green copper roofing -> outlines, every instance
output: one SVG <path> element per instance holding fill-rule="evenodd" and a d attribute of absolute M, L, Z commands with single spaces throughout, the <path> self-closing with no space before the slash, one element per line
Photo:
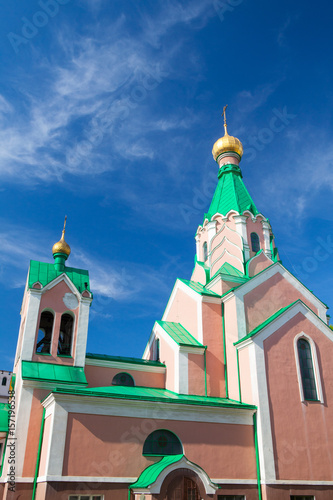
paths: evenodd
<path fill-rule="evenodd" d="M 158 402 L 200 406 L 207 406 L 211 407 L 247 409 L 251 410 L 256 408 L 255 406 L 230 400 L 225 398 L 211 397 L 191 395 L 180 394 L 164 389 L 140 387 L 116 386 L 107 386 L 105 387 L 72 389 L 70 388 L 56 388 L 52 393 L 67 394 L 81 396 L 99 397 L 116 399 Z"/>
<path fill-rule="evenodd" d="M 8 419 L 9 405 L 6 403 L 0 403 L 0 432 L 8 432 Z"/>
<path fill-rule="evenodd" d="M 227 262 L 225 262 L 214 275 L 211 279 L 210 281 L 212 280 L 219 274 L 230 276 L 230 278 L 240 278 L 246 280 L 244 281 L 248 281 L 249 278 L 243 273 Z"/>
<path fill-rule="evenodd" d="M 133 364 L 145 365 L 150 366 L 154 366 L 165 367 L 165 364 L 162 363 L 157 361 L 147 360 L 139 358 L 127 357 L 117 356 L 113 356 L 104 354 L 100 354 L 86 353 L 86 359 L 90 359 L 110 361 L 126 363 Z"/>
<path fill-rule="evenodd" d="M 83 367 L 81 367 L 60 365 L 48 363 L 26 361 L 22 361 L 22 378 L 28 380 L 36 380 L 57 383 L 63 383 L 88 386 Z"/>
<path fill-rule="evenodd" d="M 205 295 L 217 297 L 221 297 L 218 294 L 208 289 L 203 285 L 201 283 L 183 279 L 178 278 L 179 280 L 201 295 Z"/>
<path fill-rule="evenodd" d="M 180 323 L 164 321 L 156 321 L 156 323 L 162 327 L 166 332 L 177 344 L 181 346 L 196 347 L 205 347 L 193 337 Z"/>
<path fill-rule="evenodd" d="M 234 210 L 241 214 L 246 210 L 249 210 L 253 215 L 257 215 L 259 213 L 254 203 L 243 182 L 240 168 L 236 165 L 226 165 L 220 168 L 218 175 L 219 180 L 208 212 L 205 216 L 209 221 L 217 212 L 225 216 L 230 210 Z"/>
<path fill-rule="evenodd" d="M 164 456 L 160 461 L 149 466 L 143 471 L 135 483 L 131 484 L 129 488 L 147 488 L 156 481 L 159 476 L 164 469 L 170 465 L 179 462 L 183 457 L 183 453 L 178 455 L 174 455 Z"/>
<path fill-rule="evenodd" d="M 280 309 L 266 320 L 262 323 L 259 325 L 247 335 L 241 339 L 234 343 L 234 345 L 236 345 L 254 336 L 255 335 L 265 327 L 280 316 L 286 311 L 296 304 L 297 302 L 304 303 L 299 299 L 284 307 Z"/>
<path fill-rule="evenodd" d="M 63 273 L 56 270 L 56 269 L 53 263 L 47 263 L 31 260 L 30 264 L 28 282 L 28 288 L 32 288 L 32 285 L 36 282 L 40 282 L 44 286 L 45 286 Z M 69 267 L 65 267 L 64 270 L 65 273 L 72 282 L 81 294 L 86 288 L 90 291 L 89 279 L 89 275 L 88 271 Z"/>

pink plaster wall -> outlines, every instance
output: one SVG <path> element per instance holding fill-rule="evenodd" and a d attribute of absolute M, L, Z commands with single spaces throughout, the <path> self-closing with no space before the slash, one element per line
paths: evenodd
<path fill-rule="evenodd" d="M 251 371 L 249 355 L 249 351 L 248 347 L 244 347 L 246 348 L 241 349 L 238 354 L 239 358 L 239 367 L 241 390 L 241 401 L 250 404 L 254 404 L 252 392 L 251 379 Z"/>
<path fill-rule="evenodd" d="M 204 366 L 204 354 L 196 354 L 188 353 L 188 394 L 199 395 L 205 395 L 205 389 Z"/>
<path fill-rule="evenodd" d="M 213 276 L 219 269 L 223 264 L 227 262 L 228 263 L 243 273 L 244 269 L 243 262 L 239 260 L 239 258 L 234 254 L 224 252 L 212 266 L 211 269 L 211 276 Z"/>
<path fill-rule="evenodd" d="M 27 440 L 27 444 L 25 452 L 24 462 L 23 469 L 23 477 L 34 477 L 35 472 L 37 455 L 38 449 L 41 425 L 42 418 L 43 412 L 43 408 L 40 402 L 48 393 L 50 391 L 39 389 L 34 389 L 31 407 L 30 416 L 28 414 L 29 422 Z"/>
<path fill-rule="evenodd" d="M 247 222 L 247 229 L 248 243 L 250 247 L 250 257 L 252 257 L 256 254 L 252 251 L 251 242 L 251 233 L 254 232 L 258 234 L 260 243 L 260 249 L 264 250 L 265 246 L 264 245 L 264 241 L 263 228 L 261 222 L 263 220 L 262 217 L 258 216 L 257 221 L 253 222 L 251 217 L 248 217 Z"/>
<path fill-rule="evenodd" d="M 256 479 L 255 455 L 252 426 L 229 424 L 220 424 L 203 422 L 171 421 L 125 417 L 120 417 L 80 414 L 69 414 L 66 440 L 65 457 L 62 475 L 130 477 L 137 477 L 152 461 L 142 456 L 142 447 L 147 436 L 154 430 L 161 428 L 165 428 L 175 433 L 183 444 L 185 456 L 204 469 L 210 477 Z M 82 449 L 90 451 L 82 454 Z"/>
<path fill-rule="evenodd" d="M 61 364 L 72 365 L 74 364 L 74 359 L 72 358 L 61 357 L 57 356 L 58 340 L 62 313 L 69 312 L 75 315 L 72 345 L 72 353 L 74 353 L 75 349 L 79 310 L 79 305 L 75 310 L 70 310 L 64 305 L 63 298 L 66 293 L 72 293 L 67 284 L 63 281 L 60 282 L 52 288 L 43 293 L 41 300 L 36 332 L 33 361 L 38 361 Z M 43 355 L 35 353 L 38 335 L 38 330 L 41 313 L 45 310 L 51 310 L 54 314 L 54 320 L 52 340 L 51 351 L 51 355 Z"/>
<path fill-rule="evenodd" d="M 115 368 L 101 367 L 89 365 L 85 365 L 85 372 L 89 388 L 90 387 L 96 387 L 111 386 L 113 377 L 118 373 L 125 372 L 130 374 L 133 378 L 136 386 L 141 386 L 161 388 L 165 387 L 165 373 L 154 373 L 146 371 L 129 370 L 126 367 L 122 368 Z"/>
<path fill-rule="evenodd" d="M 262 252 L 261 253 L 253 257 L 253 259 L 249 262 L 248 269 L 248 274 L 251 278 L 252 277 L 259 273 L 274 263 Z"/>
<path fill-rule="evenodd" d="M 197 263 L 196 263 L 191 277 L 191 281 L 199 282 L 200 283 L 204 285 L 206 284 L 206 275 L 205 271 L 202 266 L 201 266 Z"/>
<path fill-rule="evenodd" d="M 223 355 L 222 319 L 221 304 L 208 303 L 202 302 L 202 309 L 203 331 L 203 344 L 207 345 L 206 358 L 207 382 L 207 395 L 217 397 L 225 397 L 225 385 Z"/>
<path fill-rule="evenodd" d="M 182 290 L 178 289 L 168 313 L 164 318 L 165 322 L 166 321 L 178 322 L 182 324 L 184 328 L 188 330 L 191 334 L 193 336 L 198 339 L 197 307 L 197 302 L 186 293 Z"/>
<path fill-rule="evenodd" d="M 294 479 L 319 481 L 324 480 L 333 480 L 333 404 L 333 381 L 332 342 L 306 318 L 299 313 L 272 335 L 264 341 L 265 360 L 267 373 L 267 382 L 272 428 L 277 479 Z M 324 399 L 324 404 L 317 402 L 301 402 L 297 376 L 294 349 L 294 337 L 302 332 L 306 333 L 314 342 L 316 346 L 320 375 L 323 387 Z"/>
<path fill-rule="evenodd" d="M 267 319 L 280 309 L 290 304 L 294 301 L 300 299 L 311 309 L 318 315 L 318 309 L 308 300 L 291 284 L 279 273 L 276 274 L 252 290 L 244 296 L 244 304 L 246 320 L 247 333 L 251 332 L 256 327 Z"/>

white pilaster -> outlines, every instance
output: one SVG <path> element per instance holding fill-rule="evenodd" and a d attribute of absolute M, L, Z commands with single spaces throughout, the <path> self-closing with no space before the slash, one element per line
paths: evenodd
<path fill-rule="evenodd" d="M 188 394 L 188 353 L 181 350 L 181 348 L 180 347 L 179 354 L 179 393 L 182 394 Z"/>
<path fill-rule="evenodd" d="M 272 258 L 272 256 L 270 244 L 270 224 L 266 221 L 262 221 L 261 223 L 263 228 L 264 242 L 264 253 L 265 253 L 267 257 Z"/>
<path fill-rule="evenodd" d="M 248 217 L 243 215 L 234 215 L 233 217 L 236 224 L 236 230 L 238 234 L 242 237 L 243 244 L 244 258 L 245 260 L 244 265 L 250 258 L 250 249 L 248 241 L 247 229 L 247 225 L 246 222 Z"/>
<path fill-rule="evenodd" d="M 217 222 L 218 221 L 214 220 L 208 223 L 206 227 L 207 231 L 207 235 L 208 253 L 208 263 L 210 267 L 211 265 L 211 243 L 213 238 L 216 234 L 216 226 Z"/>
<path fill-rule="evenodd" d="M 200 261 L 201 261 L 200 250 L 200 236 L 197 232 L 195 236 L 196 246 L 196 252 L 197 260 Z"/>
<path fill-rule="evenodd" d="M 31 361 L 33 356 L 35 341 L 35 337 L 37 329 L 37 324 L 39 311 L 42 292 L 41 290 L 35 290 L 31 289 L 26 292 L 27 293 L 28 307 L 27 305 L 26 317 L 23 334 L 21 348 L 22 348 L 21 355 L 21 359 L 24 360 Z"/>
<path fill-rule="evenodd" d="M 53 402 L 46 412 L 46 416 L 51 413 L 51 429 L 50 429 L 48 449 L 45 472 L 46 476 L 62 476 L 64 455 L 66 441 L 66 437 L 68 413 L 63 407 L 54 401 Z"/>
<path fill-rule="evenodd" d="M 89 314 L 89 310 L 92 300 L 91 298 L 81 297 L 80 301 L 80 305 L 78 323 L 76 341 L 74 361 L 74 365 L 83 367 L 85 364 L 86 349 L 88 330 Z"/>

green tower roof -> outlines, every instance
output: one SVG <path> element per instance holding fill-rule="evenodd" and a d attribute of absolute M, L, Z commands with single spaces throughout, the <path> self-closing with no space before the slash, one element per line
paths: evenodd
<path fill-rule="evenodd" d="M 47 263 L 31 260 L 30 263 L 28 279 L 28 288 L 32 288 L 33 284 L 39 281 L 43 287 L 55 279 L 62 274 L 65 273 L 75 286 L 81 294 L 86 288 L 89 292 L 90 290 L 89 276 L 88 271 L 64 266 L 64 271 L 58 271 L 53 263 Z"/>
<path fill-rule="evenodd" d="M 246 210 L 249 210 L 253 215 L 257 215 L 259 213 L 249 193 L 246 188 L 242 179 L 242 174 L 239 166 L 230 164 L 220 168 L 218 176 L 218 182 L 208 213 L 204 216 L 210 220 L 217 212 L 225 216 L 230 210 L 234 210 L 241 214 Z"/>

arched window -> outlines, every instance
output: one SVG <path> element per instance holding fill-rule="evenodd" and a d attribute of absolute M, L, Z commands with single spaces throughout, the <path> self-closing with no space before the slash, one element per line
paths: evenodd
<path fill-rule="evenodd" d="M 256 253 L 260 250 L 260 243 L 258 234 L 254 232 L 252 232 L 251 235 L 251 244 L 252 250 L 255 254 Z"/>
<path fill-rule="evenodd" d="M 73 331 L 74 318 L 68 313 L 64 313 L 61 318 L 60 330 L 59 334 L 58 343 L 58 349 L 57 354 L 60 355 L 71 356 L 71 350 Z"/>
<path fill-rule="evenodd" d="M 158 456 L 182 454 L 183 450 L 181 442 L 175 434 L 170 431 L 164 429 L 160 429 L 153 432 L 146 438 L 143 448 L 143 455 L 158 455 Z"/>
<path fill-rule="evenodd" d="M 297 346 L 299 361 L 302 383 L 304 398 L 306 400 L 318 400 L 316 385 L 311 349 L 309 342 L 303 338 L 299 338 L 297 342 Z"/>
<path fill-rule="evenodd" d="M 208 257 L 207 242 L 204 242 L 203 247 L 203 260 L 205 263 Z"/>
<path fill-rule="evenodd" d="M 52 332 L 53 328 L 54 318 L 53 314 L 49 311 L 45 311 L 41 313 L 41 314 L 37 340 L 36 353 L 50 354 L 51 346 Z"/>
<path fill-rule="evenodd" d="M 2 386 L 6 386 L 7 382 L 7 377 L 3 377 L 2 382 Z"/>
<path fill-rule="evenodd" d="M 119 374 L 115 375 L 112 381 L 112 385 L 125 386 L 134 387 L 134 380 L 132 376 L 130 374 L 126 373 L 117 373 Z"/>

